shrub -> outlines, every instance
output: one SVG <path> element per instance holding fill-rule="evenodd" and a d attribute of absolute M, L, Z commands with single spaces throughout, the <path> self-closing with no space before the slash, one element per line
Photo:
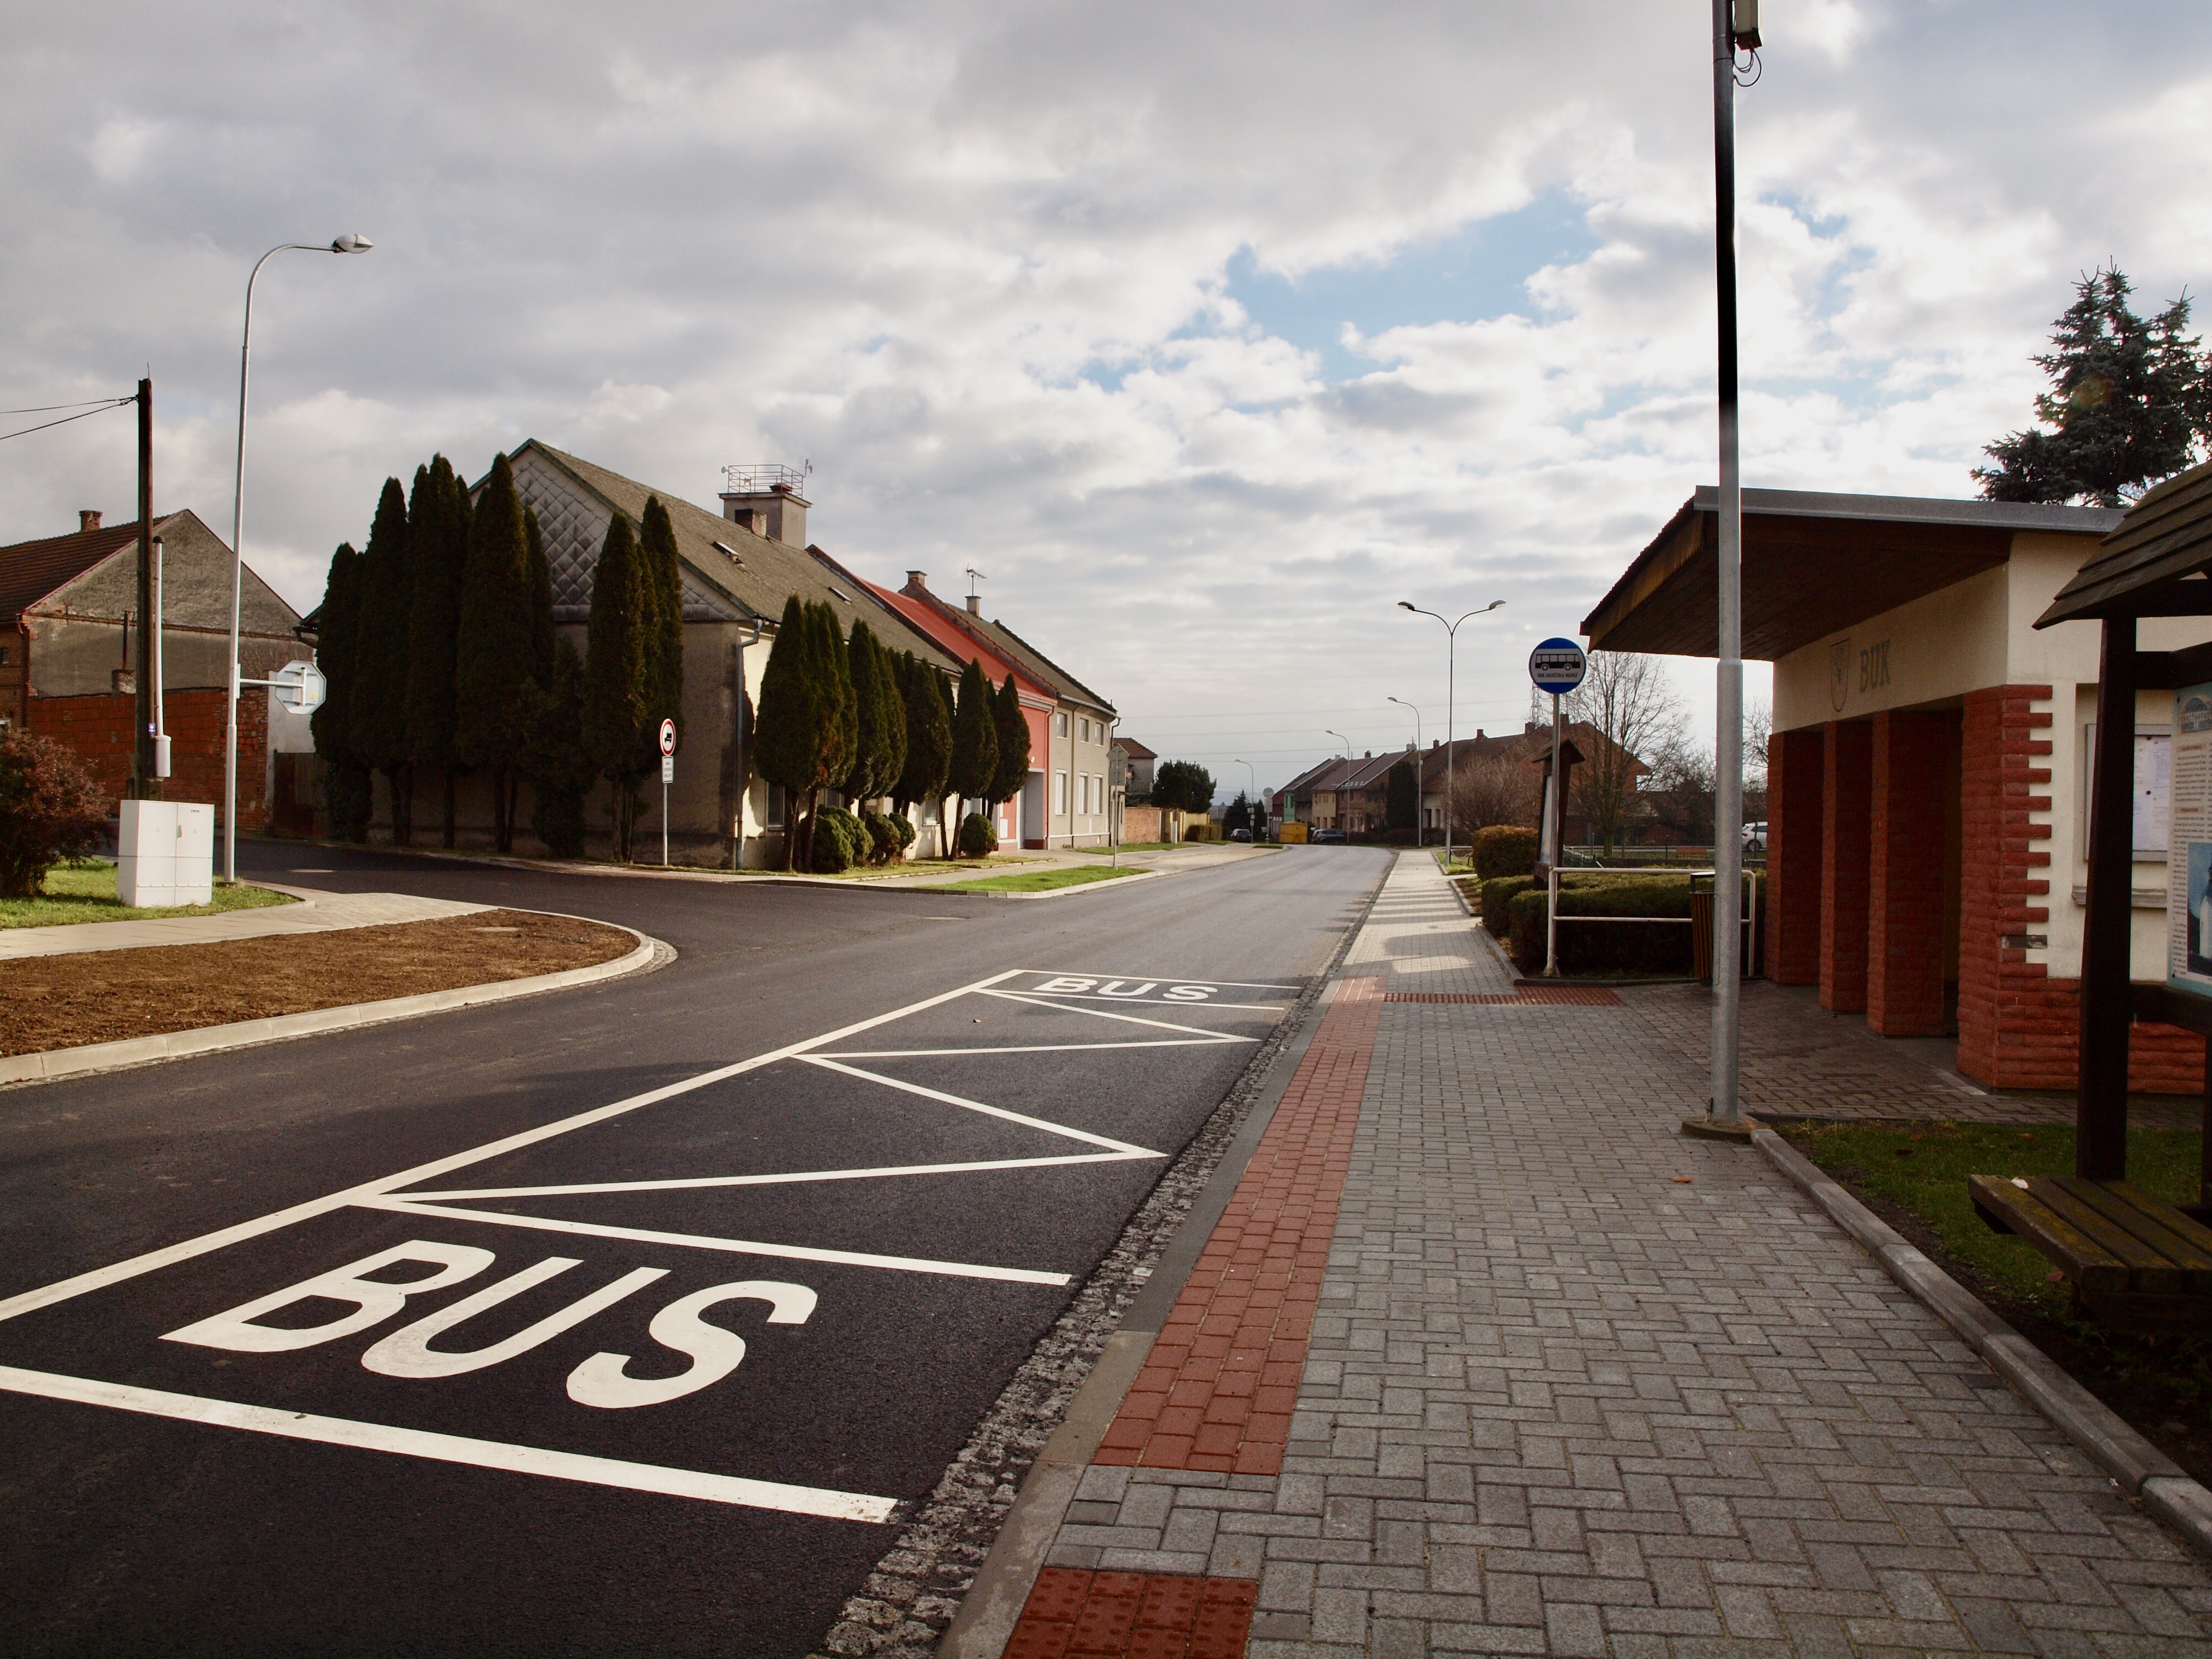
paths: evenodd
<path fill-rule="evenodd" d="M 1510 926 L 1510 906 L 1513 900 L 1533 886 L 1533 877 L 1527 875 L 1497 878 L 1481 882 L 1480 910 L 1483 922 L 1494 937 L 1503 939 L 1509 935 Z"/>
<path fill-rule="evenodd" d="M 867 861 L 872 865 L 885 865 L 896 856 L 903 846 L 895 823 L 887 815 L 869 811 L 861 820 L 870 843 Z"/>
<path fill-rule="evenodd" d="M 957 846 L 962 857 L 978 858 L 988 855 L 997 850 L 998 842 L 988 819 L 980 813 L 971 812 L 963 818 L 958 833 Z"/>
<path fill-rule="evenodd" d="M 1184 836 L 1185 842 L 1211 842 L 1219 839 L 1219 833 L 1217 826 L 1208 819 L 1189 823 L 1186 828 Z"/>
<path fill-rule="evenodd" d="M 820 808 L 815 812 L 811 840 L 811 864 L 815 873 L 838 873 L 850 868 L 862 854 L 869 842 L 866 833 L 850 812 L 836 808 Z"/>
<path fill-rule="evenodd" d="M 888 821 L 895 829 L 901 854 L 914 844 L 917 837 L 917 832 L 913 822 L 904 815 L 895 813 L 888 816 Z"/>
<path fill-rule="evenodd" d="M 23 732 L 0 732 L 0 896 L 28 897 L 41 890 L 46 872 L 58 862 L 88 853 L 103 836 L 108 807 L 95 781 L 69 749 L 56 742 Z"/>
<path fill-rule="evenodd" d="M 1675 876 L 1562 876 L 1562 916 L 1558 935 L 1560 971 L 1565 975 L 1690 975 L 1693 967 L 1689 884 Z M 1508 951 L 1524 972 L 1540 972 L 1544 964 L 1547 893 L 1528 883 L 1513 894 L 1500 893 L 1508 917 Z M 1684 924 L 1608 927 L 1602 924 L 1577 925 L 1567 918 L 1579 915 L 1685 918 Z M 1492 908 L 1491 889 L 1513 884 L 1487 883 L 1484 890 L 1486 922 Z"/>
<path fill-rule="evenodd" d="M 1519 826 L 1501 824 L 1482 828 L 1473 837 L 1472 852 L 1475 873 L 1486 881 L 1497 878 L 1523 877 L 1532 874 L 1538 851 L 1538 836 L 1534 830 Z"/>

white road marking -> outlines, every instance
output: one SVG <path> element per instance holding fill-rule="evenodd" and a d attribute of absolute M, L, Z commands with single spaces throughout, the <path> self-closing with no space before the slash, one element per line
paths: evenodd
<path fill-rule="evenodd" d="M 557 1233 L 617 1239 L 749 1255 L 1024 1284 L 1066 1285 L 1073 1278 L 1066 1273 L 887 1255 L 640 1229 L 477 1210 L 420 1202 L 404 1197 L 372 1194 L 355 1198 L 355 1206 L 411 1216 L 431 1216 Z"/>
<path fill-rule="evenodd" d="M 1152 980 L 1162 985 L 1186 985 L 1279 991 L 1294 994 L 1303 989 L 1300 986 L 1264 982 L 1232 981 L 1202 975 L 1181 977 L 1156 974 L 1107 974 L 1089 970 L 1017 970 L 1018 974 L 1069 978 L 1085 977 L 1103 981 Z"/>
<path fill-rule="evenodd" d="M 1103 1152 L 1060 1156 L 759 1175 L 711 1176 L 459 1190 L 410 1191 L 395 1197 L 408 1203 L 427 1200 L 453 1201 L 528 1197 L 658 1191 L 796 1183 L 1045 1167 L 1126 1161 L 1164 1154 Z"/>
<path fill-rule="evenodd" d="M 1218 1042 L 1255 1043 L 1262 1041 L 1259 1037 L 1221 1033 L 1095 1008 L 1066 1008 L 1054 1000 L 1023 993 L 978 988 L 978 994 L 1039 1007 L 1063 1007 L 1064 1012 L 1212 1038 Z M 1211 1004 L 1166 1005 L 1168 1006 L 1206 1007 Z"/>
<path fill-rule="evenodd" d="M 1124 1141 L 1092 1133 L 868 1071 L 823 1055 L 810 1054 L 799 1056 L 802 1062 L 872 1081 L 898 1091 L 1043 1131 L 1049 1133 L 1137 1157 L 1158 1157 L 1163 1155 Z"/>
<path fill-rule="evenodd" d="M 880 1497 L 717 1474 L 279 1410 L 146 1389 L 0 1366 L 0 1388 L 12 1392 L 297 1439 L 394 1453 L 508 1472 L 822 1517 L 878 1523 L 890 1520 L 897 1500 Z"/>
<path fill-rule="evenodd" d="M 1194 1000 L 1175 1000 L 1164 998 L 1138 998 L 1091 993 L 1064 992 L 1036 988 L 1024 988 L 1022 995 L 1049 999 L 1054 1002 L 1084 1000 L 1112 1002 L 1125 1006 L 1139 1006 L 1278 1012 L 1289 1005 L 1283 1003 L 1240 1004 Z"/>
<path fill-rule="evenodd" d="M 847 1060 L 921 1057 L 962 1057 L 971 1055 L 1088 1051 L 1210 1045 L 1248 1040 L 1230 1035 L 1211 1035 L 1202 1037 L 1164 1039 L 1141 1039 L 1126 1042 L 860 1051 L 839 1050 L 819 1056 L 825 1059 Z"/>

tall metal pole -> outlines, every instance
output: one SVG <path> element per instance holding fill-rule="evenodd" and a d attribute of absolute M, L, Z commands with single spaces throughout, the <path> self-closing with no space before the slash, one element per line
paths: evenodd
<path fill-rule="evenodd" d="M 137 799 L 159 799 L 162 792 L 155 780 L 153 708 L 156 653 L 152 644 L 152 630 L 158 626 L 154 599 L 151 381 L 149 378 L 138 380 L 137 391 L 138 534 L 137 605 L 140 625 L 135 665 L 135 737 L 133 747 L 131 793 Z"/>
<path fill-rule="evenodd" d="M 1741 540 L 1735 256 L 1734 94 L 1735 86 L 1733 0 L 1712 0 L 1712 56 L 1717 217 L 1717 386 L 1719 455 L 1715 880 L 1712 915 L 1715 959 L 1710 1116 L 1731 1125 L 1740 1119 L 1739 1073 L 1741 931 L 1742 684 L 1741 592 Z"/>
<path fill-rule="evenodd" d="M 1423 805 L 1425 794 L 1425 752 L 1422 746 L 1422 729 L 1420 711 L 1416 706 L 1394 696 L 1387 696 L 1386 700 L 1413 711 L 1416 722 L 1416 738 L 1415 752 L 1417 759 L 1416 842 L 1417 848 L 1424 848 Z"/>
<path fill-rule="evenodd" d="M 1546 822 L 1539 841 L 1542 861 L 1546 867 L 1550 898 L 1547 907 L 1547 977 L 1557 977 L 1559 973 L 1556 945 L 1557 896 L 1559 888 L 1557 870 L 1564 857 L 1565 806 L 1562 769 L 1563 726 L 1561 695 L 1551 692 L 1552 716 L 1550 763 L 1544 802 Z"/>

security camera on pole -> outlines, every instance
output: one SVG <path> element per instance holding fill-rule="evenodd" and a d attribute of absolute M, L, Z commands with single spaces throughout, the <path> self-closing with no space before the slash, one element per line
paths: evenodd
<path fill-rule="evenodd" d="M 663 786 L 663 867 L 667 868 L 670 865 L 668 817 L 669 789 L 672 782 L 677 733 L 674 720 L 665 718 L 659 726 L 659 738 L 661 755 L 661 780 Z"/>
<path fill-rule="evenodd" d="M 1546 977 L 1557 977 L 1556 915 L 1559 893 L 1558 867 L 1563 851 L 1565 802 L 1561 767 L 1564 733 L 1561 697 L 1578 689 L 1587 672 L 1587 658 L 1581 647 L 1571 640 L 1554 636 L 1540 643 L 1531 653 L 1529 665 L 1530 679 L 1537 690 L 1550 695 L 1552 704 L 1552 737 L 1550 765 L 1544 793 L 1539 858 L 1547 884 Z"/>

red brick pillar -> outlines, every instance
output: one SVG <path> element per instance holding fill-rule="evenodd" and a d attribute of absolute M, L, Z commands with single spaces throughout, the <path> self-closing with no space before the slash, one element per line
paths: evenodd
<path fill-rule="evenodd" d="M 1992 1086 L 2070 1090 L 2075 1081 L 2079 1001 L 2073 984 L 2051 981 L 2045 964 L 2027 963 L 2026 939 L 2039 933 L 2048 918 L 2049 826 L 2033 823 L 2030 814 L 2050 805 L 2050 713 L 2034 711 L 2032 702 L 2051 698 L 2051 686 L 2011 685 L 1972 691 L 1963 699 L 1961 763 L 1961 903 L 1958 1064 L 1963 1074 Z"/>
<path fill-rule="evenodd" d="M 1767 753 L 1766 971 L 1769 977 L 1782 984 L 1818 984 L 1820 975 L 1821 879 L 1825 734 L 1822 727 L 1813 726 L 1771 735 Z"/>
<path fill-rule="evenodd" d="M 1868 722 L 1830 722 L 1824 729 L 1822 806 L 1823 843 L 1819 957 L 1820 1002 L 1835 1012 L 1862 1012 L 1867 1006 L 1867 972 L 1872 728 Z"/>
<path fill-rule="evenodd" d="M 1944 787 L 1948 721 L 1937 714 L 1882 713 L 1874 717 L 1871 731 L 1869 920 L 1866 1005 L 1870 1029 L 1889 1037 L 1938 1035 L 1944 1030 Z"/>

